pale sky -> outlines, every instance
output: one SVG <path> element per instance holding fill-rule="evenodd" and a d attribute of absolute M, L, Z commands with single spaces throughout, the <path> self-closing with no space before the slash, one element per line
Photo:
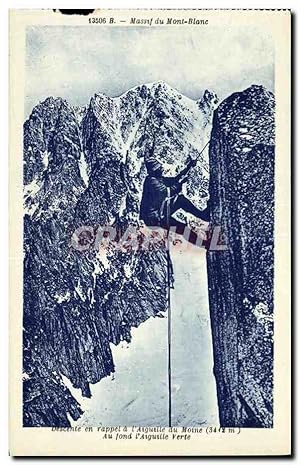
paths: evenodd
<path fill-rule="evenodd" d="M 26 50 L 26 82 L 25 113 L 27 117 L 35 105 L 49 96 L 61 97 L 75 105 L 86 105 L 95 93 L 100 92 L 113 97 L 121 94 L 134 86 L 154 81 L 163 80 L 183 94 L 194 99 L 200 98 L 206 88 L 216 92 L 221 100 L 234 92 L 242 90 L 253 84 L 263 85 L 268 89 L 273 91 L 274 82 L 274 59 L 272 38 L 264 34 L 262 30 L 234 28 L 228 29 L 218 28 L 180 27 L 104 27 L 36 26 L 28 28 Z"/>

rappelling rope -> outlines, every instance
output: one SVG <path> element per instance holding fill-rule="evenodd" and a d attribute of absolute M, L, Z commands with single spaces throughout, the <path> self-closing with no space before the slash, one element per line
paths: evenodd
<path fill-rule="evenodd" d="M 171 347 L 172 340 L 171 335 L 172 326 L 171 315 L 171 267 L 170 242 L 169 234 L 170 232 L 170 203 L 171 201 L 170 190 L 171 189 L 167 188 L 167 196 L 164 204 L 161 209 L 160 214 L 162 218 L 164 208 L 166 205 L 167 221 L 167 240 L 166 244 L 167 254 L 167 276 L 168 292 L 167 296 L 168 308 L 168 421 L 169 427 L 172 427 L 172 389 L 171 366 L 171 354 L 172 356 Z M 208 145 L 210 141 L 210 139 L 202 149 L 196 158 L 197 160 Z"/>
<path fill-rule="evenodd" d="M 171 376 L 171 317 L 171 288 L 170 281 L 171 283 L 170 270 L 171 263 L 170 248 L 169 236 L 170 228 L 170 200 L 169 197 L 166 203 L 167 207 L 167 263 L 168 295 L 168 355 L 168 423 L 170 428 L 172 425 L 172 402 L 171 381 L 172 383 Z"/>

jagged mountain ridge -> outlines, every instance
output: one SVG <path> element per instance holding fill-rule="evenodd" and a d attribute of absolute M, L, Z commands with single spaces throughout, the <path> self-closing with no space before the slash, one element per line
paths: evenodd
<path fill-rule="evenodd" d="M 167 173 L 172 174 L 183 166 L 190 154 L 197 156 L 210 134 L 212 113 L 217 100 L 213 93 L 206 91 L 201 101 L 196 102 L 186 98 L 163 82 L 135 87 L 119 97 L 113 99 L 100 94 L 95 95 L 87 108 L 74 108 L 62 99 L 50 97 L 35 107 L 24 126 L 24 201 L 25 205 L 24 234 L 24 426 L 69 426 L 69 415 L 76 420 L 81 414 L 80 407 L 64 384 L 62 375 L 66 376 L 74 387 L 80 387 L 84 396 L 90 396 L 89 384 L 97 382 L 115 370 L 109 343 L 118 344 L 122 338 L 129 341 L 131 328 L 166 309 L 166 253 L 162 250 L 149 252 L 119 253 L 109 249 L 100 254 L 93 250 L 82 253 L 70 248 L 70 239 L 75 229 L 81 225 L 96 227 L 107 223 L 125 226 L 129 223 L 138 223 L 138 213 L 143 181 L 146 175 L 144 160 L 154 147 L 154 154 L 164 165 Z M 193 173 L 193 183 L 187 184 L 186 193 L 198 206 L 203 206 L 207 195 L 208 177 L 207 151 L 204 151 Z"/>
<path fill-rule="evenodd" d="M 27 209 L 32 203 L 32 197 L 40 197 L 39 189 L 46 190 L 38 177 L 59 170 L 65 176 L 65 169 L 62 165 L 62 160 L 54 160 L 51 154 L 51 143 L 57 145 L 62 143 L 68 146 L 68 162 L 73 159 L 81 174 L 78 189 L 82 190 L 88 183 L 89 176 L 93 169 L 94 165 L 106 157 L 117 162 L 123 162 L 126 166 L 130 179 L 135 177 L 133 185 L 140 193 L 143 179 L 145 175 L 142 164 L 144 159 L 154 146 L 154 154 L 163 164 L 167 174 L 172 175 L 183 166 L 188 156 L 197 156 L 209 138 L 212 113 L 218 101 L 214 93 L 206 90 L 201 100 L 194 101 L 182 95 L 163 82 L 158 82 L 149 85 L 139 86 L 118 97 L 112 98 L 97 93 L 91 100 L 89 106 L 84 108 L 72 107 L 63 99 L 51 97 L 34 109 L 29 119 L 25 124 L 25 129 L 40 119 L 45 119 L 47 124 L 41 123 L 39 129 L 33 129 L 37 141 L 27 141 L 26 129 L 24 139 L 24 181 L 27 198 Z M 200 173 L 200 163 L 203 174 L 203 178 L 208 178 L 208 147 L 202 155 L 198 166 L 193 173 L 193 178 Z M 203 205 L 194 187 L 194 182 L 189 182 L 186 188 L 188 194 L 196 204 Z M 72 131 L 71 136 L 64 134 L 63 122 L 67 122 Z M 51 140 L 51 135 L 57 130 L 62 133 Z M 50 141 L 50 147 L 45 148 Z M 138 175 L 142 170 L 142 176 Z"/>

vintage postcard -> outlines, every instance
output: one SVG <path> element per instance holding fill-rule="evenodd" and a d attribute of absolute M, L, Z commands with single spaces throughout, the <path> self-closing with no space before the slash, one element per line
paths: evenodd
<path fill-rule="evenodd" d="M 290 128 L 291 12 L 284 10 L 94 10 L 70 16 L 57 10 L 10 10 L 10 455 L 19 456 L 189 455 L 193 456 L 244 455 L 289 455 L 291 451 L 291 389 L 290 200 Z"/>

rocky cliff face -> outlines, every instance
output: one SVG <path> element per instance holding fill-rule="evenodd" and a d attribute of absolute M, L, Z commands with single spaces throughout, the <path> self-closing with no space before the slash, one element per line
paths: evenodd
<path fill-rule="evenodd" d="M 274 146 L 275 142 L 274 109 L 274 95 L 260 86 L 252 86 L 245 91 L 234 94 L 225 100 L 215 111 L 209 157 L 210 165 L 210 182 L 209 191 L 212 204 L 211 220 L 213 224 L 221 226 L 227 238 L 228 249 L 224 251 L 209 251 L 207 257 L 210 308 L 214 350 L 214 368 L 217 386 L 220 420 L 221 426 L 260 427 L 272 427 L 273 418 L 272 385 L 273 359 L 273 257 L 274 185 Z"/>
<path fill-rule="evenodd" d="M 24 426 L 70 426 L 70 418 L 77 419 L 83 411 L 63 382 L 63 376 L 67 377 L 75 388 L 80 388 L 84 396 L 90 397 L 90 384 L 97 382 L 114 371 L 110 343 L 117 344 L 122 340 L 131 341 L 131 327 L 136 327 L 148 318 L 166 310 L 167 259 L 165 250 L 121 252 L 108 248 L 100 253 L 92 247 L 84 252 L 74 249 L 71 245 L 72 234 L 78 227 L 87 226 L 95 230 L 100 225 L 113 225 L 123 230 L 129 224 L 139 224 L 138 215 L 143 183 L 146 173 L 143 159 L 154 147 L 154 156 L 164 164 L 166 173 L 173 174 L 183 167 L 189 155 L 197 156 L 210 135 L 212 113 L 218 99 L 207 90 L 197 103 L 183 96 L 163 82 L 136 87 L 116 99 L 99 94 L 95 95 L 87 108 L 74 108 L 60 98 L 49 98 L 35 107 L 24 126 L 24 357 L 23 365 Z M 194 169 L 192 182 L 186 185 L 186 194 L 199 206 L 204 208 L 208 194 L 208 152 L 204 151 Z"/>

